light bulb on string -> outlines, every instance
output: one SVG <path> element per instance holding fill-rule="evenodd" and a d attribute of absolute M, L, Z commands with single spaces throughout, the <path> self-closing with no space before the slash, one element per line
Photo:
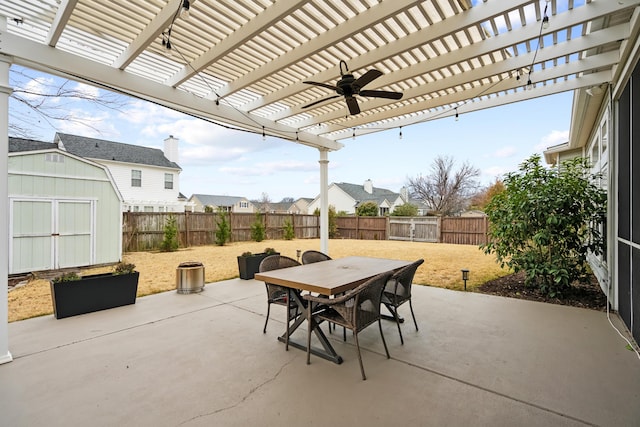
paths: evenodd
<path fill-rule="evenodd" d="M 266 141 L 265 127 L 263 125 L 262 127 L 262 140 L 265 141 Z"/>
<path fill-rule="evenodd" d="M 399 131 L 399 140 L 402 140 L 403 139 L 402 126 L 400 126 Z"/>
<path fill-rule="evenodd" d="M 355 140 L 356 132 L 355 133 L 355 128 L 353 128 L 352 140 Z"/>
<path fill-rule="evenodd" d="M 183 19 L 188 19 L 190 16 L 190 4 L 189 0 L 183 0 L 181 9 L 180 13 L 180 17 Z"/>
<path fill-rule="evenodd" d="M 455 110 L 455 121 L 458 121 L 459 120 L 459 116 L 457 108 Z"/>

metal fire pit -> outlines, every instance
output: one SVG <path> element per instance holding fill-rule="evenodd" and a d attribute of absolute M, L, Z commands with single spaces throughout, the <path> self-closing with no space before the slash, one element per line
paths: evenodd
<path fill-rule="evenodd" d="M 204 286 L 204 267 L 202 263 L 198 262 L 185 262 L 178 265 L 176 273 L 176 279 L 177 293 L 181 294 L 185 294 L 201 292 Z"/>

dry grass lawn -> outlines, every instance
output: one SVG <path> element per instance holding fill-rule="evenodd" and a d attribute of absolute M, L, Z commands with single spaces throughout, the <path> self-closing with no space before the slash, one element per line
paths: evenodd
<path fill-rule="evenodd" d="M 442 287 L 452 289 L 462 289 L 461 268 L 470 269 L 470 279 L 467 283 L 467 289 L 472 289 L 490 280 L 509 274 L 509 271 L 500 268 L 493 256 L 487 256 L 475 246 L 392 241 L 344 240 L 329 240 L 329 254 L 334 258 L 356 255 L 409 260 L 424 258 L 425 262 L 418 270 L 414 279 L 416 284 Z M 243 242 L 233 243 L 223 246 L 209 246 L 188 248 L 169 253 L 157 252 L 147 252 L 125 253 L 124 262 L 134 263 L 140 274 L 138 297 L 176 289 L 176 269 L 180 263 L 190 261 L 202 262 L 205 268 L 205 284 L 239 277 L 237 262 L 237 256 L 247 251 L 255 253 L 263 252 L 266 247 L 272 247 L 283 255 L 296 259 L 296 250 L 320 249 L 320 242 L 317 238 L 309 240 L 269 240 L 261 242 Z M 42 279 L 36 279 L 23 286 L 17 287 L 9 292 L 8 299 L 10 322 L 53 313 L 49 282 Z M 110 268 L 89 269 L 81 274 L 93 274 L 112 270 Z"/>

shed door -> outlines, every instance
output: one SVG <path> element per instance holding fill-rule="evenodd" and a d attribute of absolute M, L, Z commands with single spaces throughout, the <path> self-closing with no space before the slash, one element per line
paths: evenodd
<path fill-rule="evenodd" d="M 95 215 L 94 202 L 90 200 L 11 200 L 10 274 L 88 265 L 92 264 L 94 257 L 94 234 Z"/>

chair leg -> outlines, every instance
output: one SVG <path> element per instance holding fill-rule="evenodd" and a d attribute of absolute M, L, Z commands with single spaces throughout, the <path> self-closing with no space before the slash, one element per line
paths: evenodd
<path fill-rule="evenodd" d="M 399 315 L 397 311 L 397 307 L 393 306 L 390 307 L 388 306 L 389 311 L 392 313 L 396 322 L 398 330 L 401 340 L 401 345 L 404 345 L 403 336 L 401 330 L 400 324 Z"/>
<path fill-rule="evenodd" d="M 362 376 L 362 380 L 366 380 L 366 377 L 363 365 L 363 363 L 360 350 L 358 338 L 358 334 L 354 331 L 354 337 L 357 349 L 359 362 Z"/>
<path fill-rule="evenodd" d="M 312 321 L 312 302 L 310 301 L 308 302 L 307 311 L 307 365 L 311 364 L 310 363 L 310 349 L 311 343 Z"/>
<path fill-rule="evenodd" d="M 268 301 L 268 308 L 264 326 L 263 333 L 266 333 L 267 324 L 269 319 L 270 309 L 270 305 L 271 305 Z"/>
<path fill-rule="evenodd" d="M 390 356 L 387 345 L 386 346 L 386 341 L 383 334 L 381 323 L 381 319 L 379 318 L 378 320 L 380 333 L 382 338 L 383 343 L 388 360 L 389 358 L 390 360 Z"/>
<path fill-rule="evenodd" d="M 409 300 L 410 308 L 416 330 L 417 331 L 419 330 L 418 327 L 414 313 L 412 306 L 412 303 L 410 298 Z"/>

